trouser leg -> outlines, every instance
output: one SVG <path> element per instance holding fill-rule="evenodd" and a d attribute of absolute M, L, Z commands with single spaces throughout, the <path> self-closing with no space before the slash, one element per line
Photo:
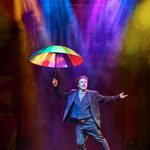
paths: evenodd
<path fill-rule="evenodd" d="M 97 126 L 95 122 L 91 117 L 90 119 L 89 119 L 85 122 L 77 125 L 76 130 L 76 137 L 77 143 L 79 150 L 86 150 L 85 143 L 85 142 L 87 139 L 87 135 L 91 135 L 94 139 L 102 145 L 103 149 L 104 150 L 110 150 L 109 146 L 106 139 L 103 136 L 100 129 Z"/>
<path fill-rule="evenodd" d="M 102 145 L 103 149 L 104 150 L 110 150 L 109 146 L 107 142 L 107 141 L 102 134 L 100 129 L 99 129 L 94 121 L 94 120 L 91 119 L 90 121 L 89 119 L 89 124 L 90 122 L 91 121 L 91 124 L 88 125 L 86 129 L 87 134 L 92 136 L 92 137 L 96 139 L 96 141 L 100 143 Z"/>
<path fill-rule="evenodd" d="M 77 145 L 79 150 L 86 150 L 85 142 L 87 138 L 87 135 L 85 131 L 84 130 L 83 125 L 82 127 L 79 123 L 76 128 L 76 139 Z"/>
<path fill-rule="evenodd" d="M 94 134 L 93 136 L 97 141 L 98 142 L 102 145 L 103 149 L 104 150 L 110 150 L 110 148 L 107 141 L 103 136 L 99 130 L 99 134 L 98 132 L 95 136 Z"/>

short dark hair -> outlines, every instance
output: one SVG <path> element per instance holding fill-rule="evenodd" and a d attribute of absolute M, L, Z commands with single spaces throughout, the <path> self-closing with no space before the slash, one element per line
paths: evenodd
<path fill-rule="evenodd" d="M 83 76 L 79 76 L 76 81 L 77 85 L 78 85 L 80 79 L 84 78 L 85 79 L 88 81 L 88 77 L 85 75 L 81 75 Z"/>

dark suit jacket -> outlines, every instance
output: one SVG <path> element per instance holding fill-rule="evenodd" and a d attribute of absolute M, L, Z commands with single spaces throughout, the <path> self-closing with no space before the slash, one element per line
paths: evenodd
<path fill-rule="evenodd" d="M 99 104 L 99 103 L 103 102 L 107 102 L 116 101 L 120 100 L 120 96 L 119 95 L 113 96 L 106 96 L 100 95 L 97 91 L 87 90 L 87 92 L 90 108 L 91 113 L 95 121 L 99 128 L 101 127 L 100 115 Z M 72 120 L 70 116 L 71 116 L 71 114 L 73 103 L 75 98 L 78 93 L 78 90 L 76 89 L 72 89 L 70 92 L 66 93 L 62 92 L 57 86 L 55 89 L 56 94 L 64 98 L 68 98 L 67 104 L 66 107 L 64 114 L 63 120 L 66 122 L 71 122 Z"/>

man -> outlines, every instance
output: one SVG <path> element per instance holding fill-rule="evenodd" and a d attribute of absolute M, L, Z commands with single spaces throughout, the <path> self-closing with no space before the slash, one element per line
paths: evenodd
<path fill-rule="evenodd" d="M 110 150 L 109 146 L 106 140 L 103 136 L 101 132 L 100 112 L 99 109 L 99 103 L 104 102 L 117 101 L 121 99 L 123 99 L 128 96 L 123 93 L 120 94 L 115 96 L 105 96 L 101 95 L 96 91 L 89 90 L 87 89 L 88 85 L 88 78 L 85 76 L 80 76 L 77 81 L 77 85 L 78 89 L 71 90 L 69 93 L 65 93 L 60 90 L 58 84 L 58 80 L 54 79 L 53 78 L 52 84 L 54 87 L 56 93 L 60 96 L 66 98 L 68 98 L 68 102 L 65 111 L 63 120 L 66 121 L 72 122 L 76 122 L 76 140 L 78 147 L 79 150 L 86 150 L 85 143 L 86 139 L 87 141 L 87 136 L 89 135 L 96 139 L 96 141 L 100 143 L 102 146 L 104 150 Z"/>

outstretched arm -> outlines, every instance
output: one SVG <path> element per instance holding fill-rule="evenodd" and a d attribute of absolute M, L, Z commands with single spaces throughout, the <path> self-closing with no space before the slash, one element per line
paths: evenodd
<path fill-rule="evenodd" d="M 63 92 L 59 87 L 58 84 L 58 80 L 54 78 L 53 77 L 52 84 L 54 88 L 55 93 L 59 96 L 66 99 L 69 95 L 71 93 L 67 92 Z"/>
<path fill-rule="evenodd" d="M 106 96 L 100 95 L 97 91 L 96 96 L 98 101 L 101 102 L 106 102 L 117 101 L 125 98 L 129 95 L 125 95 L 124 92 L 121 93 L 117 95 L 113 96 Z"/>

